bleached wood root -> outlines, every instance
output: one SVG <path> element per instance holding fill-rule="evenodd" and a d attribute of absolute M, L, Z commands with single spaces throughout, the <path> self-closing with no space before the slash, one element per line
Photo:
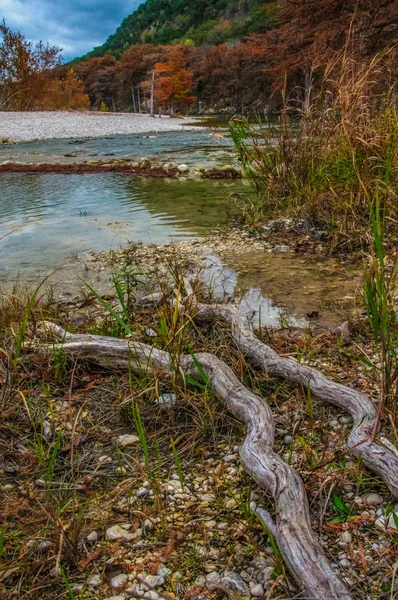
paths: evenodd
<path fill-rule="evenodd" d="M 270 347 L 258 339 L 253 332 L 248 320 L 240 315 L 235 308 L 227 305 L 216 305 L 196 304 L 194 315 L 195 320 L 210 322 L 220 318 L 231 326 L 233 338 L 240 351 L 246 356 L 253 365 L 265 370 L 269 375 L 282 378 L 310 389 L 311 393 L 321 400 L 332 404 L 348 412 L 354 420 L 354 426 L 346 442 L 347 448 L 356 457 L 361 457 L 365 465 L 382 478 L 394 496 L 398 498 L 398 452 L 390 442 L 378 443 L 371 440 L 376 420 L 376 409 L 368 397 L 353 389 L 332 381 L 318 370 L 300 363 L 294 359 L 281 357 Z"/>
<path fill-rule="evenodd" d="M 273 451 L 274 435 L 274 423 L 271 410 L 263 400 L 244 386 L 226 364 L 212 354 L 199 353 L 195 355 L 204 370 L 215 393 L 235 417 L 247 426 L 247 433 L 240 450 L 241 464 L 258 484 L 270 492 L 275 500 L 276 510 L 276 523 L 271 522 L 269 514 L 261 509 L 256 509 L 257 514 L 264 520 L 274 536 L 287 566 L 308 599 L 315 600 L 350 600 L 352 596 L 330 565 L 310 523 L 308 501 L 302 480 L 293 468 L 286 463 Z M 89 360 L 109 369 L 132 369 L 140 372 L 145 371 L 171 373 L 174 368 L 170 355 L 166 352 L 135 341 L 98 336 L 69 334 L 57 326 L 47 323 L 47 331 L 51 331 L 58 340 L 63 340 L 60 345 L 67 354 Z M 193 358 L 189 356 L 182 356 L 178 365 L 182 373 L 198 375 Z"/>

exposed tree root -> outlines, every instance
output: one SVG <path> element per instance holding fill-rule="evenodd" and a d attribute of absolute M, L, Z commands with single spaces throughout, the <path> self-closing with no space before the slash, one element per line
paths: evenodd
<path fill-rule="evenodd" d="M 305 593 L 305 597 L 314 600 L 348 600 L 352 598 L 344 584 L 331 567 L 317 538 L 311 527 L 307 497 L 302 480 L 293 468 L 286 463 L 273 451 L 274 435 L 274 423 L 271 410 L 263 400 L 244 386 L 226 364 L 212 354 L 198 353 L 195 358 L 202 366 L 215 393 L 232 413 L 247 427 L 247 434 L 240 451 L 242 465 L 258 484 L 268 490 L 273 496 L 276 506 L 276 519 L 275 524 L 268 513 L 260 508 L 256 511 L 273 534 L 288 568 Z M 87 359 L 109 369 L 132 369 L 138 371 L 172 373 L 176 368 L 168 353 L 139 342 L 99 336 L 69 334 L 59 327 L 49 323 L 47 327 L 61 343 L 62 350 L 73 356 Z M 196 374 L 195 362 L 191 356 L 182 356 L 179 361 L 179 368 L 183 374 Z"/>
<path fill-rule="evenodd" d="M 346 442 L 348 448 L 354 456 L 361 458 L 366 466 L 380 476 L 384 481 L 393 495 L 398 498 L 398 450 L 387 440 L 383 440 L 383 444 L 372 441 L 372 436 L 376 420 L 376 410 L 371 401 L 363 394 L 351 388 L 332 381 L 316 369 L 302 364 L 291 358 L 280 357 L 275 351 L 256 337 L 253 332 L 247 319 L 243 318 L 234 307 L 223 305 L 215 305 L 197 304 L 194 313 L 196 320 L 211 321 L 218 317 L 231 326 L 233 338 L 238 348 L 254 365 L 267 371 L 269 375 L 283 378 L 291 382 L 305 386 L 319 399 L 332 404 L 349 412 L 353 419 L 354 426 Z"/>

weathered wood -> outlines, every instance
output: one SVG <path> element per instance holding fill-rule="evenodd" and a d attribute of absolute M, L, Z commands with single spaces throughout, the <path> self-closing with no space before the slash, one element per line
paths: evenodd
<path fill-rule="evenodd" d="M 353 455 L 362 459 L 364 464 L 382 478 L 394 496 L 398 498 L 398 451 L 387 439 L 383 444 L 372 440 L 376 417 L 376 410 L 369 398 L 354 389 L 335 382 L 324 375 L 318 370 L 300 363 L 294 359 L 281 357 L 269 346 L 258 339 L 253 332 L 248 320 L 240 315 L 235 308 L 227 305 L 215 305 L 197 304 L 194 311 L 195 319 L 209 322 L 219 317 L 231 326 L 233 338 L 238 348 L 250 361 L 254 365 L 265 370 L 269 375 L 279 377 L 303 386 L 310 390 L 312 394 L 321 400 L 332 404 L 348 412 L 352 416 L 354 423 L 352 430 L 346 442 L 347 447 Z"/>
<path fill-rule="evenodd" d="M 246 388 L 227 365 L 212 354 L 199 353 L 195 355 L 204 370 L 215 393 L 236 418 L 246 425 L 247 433 L 240 450 L 241 464 L 258 484 L 270 492 L 275 500 L 276 516 L 274 524 L 267 512 L 257 508 L 256 512 L 264 520 L 274 536 L 288 568 L 305 593 L 305 597 L 314 600 L 351 600 L 351 595 L 342 581 L 331 567 L 320 543 L 311 527 L 308 502 L 303 482 L 295 470 L 273 451 L 274 437 L 274 422 L 271 410 L 264 400 Z M 174 368 L 170 355 L 166 352 L 135 341 L 98 336 L 71 334 L 52 324 L 47 324 L 47 331 L 63 342 L 59 345 L 66 353 L 76 357 L 84 358 L 110 369 L 132 369 L 139 372 L 155 372 L 172 373 Z M 181 356 L 179 364 L 182 373 L 197 375 L 195 363 L 191 356 Z"/>

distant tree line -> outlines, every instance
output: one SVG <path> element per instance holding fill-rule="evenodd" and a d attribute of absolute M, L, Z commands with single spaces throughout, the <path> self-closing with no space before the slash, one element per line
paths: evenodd
<path fill-rule="evenodd" d="M 309 104 L 311 94 L 339 52 L 349 40 L 349 52 L 360 58 L 371 55 L 395 42 L 398 31 L 398 0 L 277 0 L 272 6 L 272 28 L 268 25 L 262 33 L 254 33 L 241 39 L 214 45 L 203 44 L 195 46 L 190 43 L 169 45 L 135 44 L 121 53 L 92 56 L 72 64 L 84 84 L 93 109 L 98 109 L 102 106 L 118 111 L 151 111 L 151 96 L 155 98 L 156 110 L 183 110 L 188 105 L 197 112 L 208 111 L 239 113 L 256 109 L 261 111 L 277 106 L 287 94 L 304 104 Z"/>
<path fill-rule="evenodd" d="M 149 0 L 122 24 L 125 51 L 116 50 L 99 56 L 101 50 L 113 48 L 110 42 L 83 58 L 62 66 L 59 49 L 43 44 L 32 45 L 19 33 L 12 33 L 4 22 L 0 28 L 3 40 L 0 46 L 0 105 L 3 109 L 86 108 L 101 110 L 175 114 L 189 110 L 196 112 L 245 113 L 252 110 L 266 111 L 289 99 L 309 107 L 311 98 L 326 71 L 332 72 L 334 58 L 346 44 L 351 56 L 362 57 L 372 55 L 396 42 L 398 29 L 398 0 L 276 0 L 262 5 L 254 0 L 248 0 L 246 10 L 266 10 L 267 21 L 263 31 L 256 31 L 240 39 L 232 39 L 216 45 L 194 43 L 185 37 L 183 43 L 166 44 L 152 43 L 138 43 L 128 46 L 128 21 L 135 32 L 129 38 L 136 39 L 143 23 L 151 25 L 152 39 L 159 40 L 152 17 L 161 0 Z M 201 4 L 210 16 L 216 9 L 231 10 L 236 17 L 244 5 L 243 0 L 219 0 L 216 4 L 202 0 Z M 177 4 L 164 0 L 163 16 L 159 15 L 158 22 L 164 24 Z M 189 24 L 188 4 L 185 0 L 179 0 L 179 5 Z M 197 14 L 198 6 L 191 9 Z M 116 37 L 109 38 L 115 44 Z"/>

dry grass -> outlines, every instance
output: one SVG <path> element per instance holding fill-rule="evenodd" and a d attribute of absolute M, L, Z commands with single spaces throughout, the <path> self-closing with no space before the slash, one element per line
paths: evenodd
<path fill-rule="evenodd" d="M 382 199 L 384 210 L 390 217 L 390 229 L 395 230 L 396 215 L 398 152 L 397 148 L 398 126 L 396 75 L 396 49 L 383 52 L 367 62 L 358 61 L 348 45 L 326 68 L 320 81 L 314 75 L 313 86 L 309 92 L 310 102 L 305 107 L 297 101 L 295 90 L 287 97 L 277 126 L 270 125 L 262 130 L 251 127 L 245 119 L 235 119 L 231 126 L 234 139 L 246 172 L 253 184 L 257 194 L 257 203 L 250 210 L 249 218 L 260 221 L 265 214 L 287 213 L 310 219 L 328 232 L 340 250 L 344 245 L 354 247 L 363 244 L 369 231 L 369 204 L 377 193 Z"/>
<path fill-rule="evenodd" d="M 243 438 L 242 428 L 226 413 L 203 382 L 186 382 L 177 370 L 173 376 L 104 372 L 82 362 L 68 363 L 60 352 L 46 351 L 37 344 L 41 320 L 51 318 L 72 331 L 124 335 L 116 321 L 91 296 L 84 298 L 85 309 L 56 305 L 50 295 L 34 302 L 24 336 L 25 347 L 35 338 L 35 347 L 29 352 L 27 346 L 14 368 L 15 335 L 21 327 L 29 295 L 2 296 L 0 335 L 2 349 L 3 419 L 1 427 L 0 456 L 3 483 L 0 494 L 1 538 L 0 590 L 6 598 L 97 598 L 99 592 L 87 585 L 93 574 L 103 573 L 102 596 L 112 594 L 106 582 L 116 572 L 155 573 L 160 563 L 181 574 L 181 587 L 170 577 L 164 585 L 169 598 L 214 597 L 221 592 L 197 589 L 193 584 L 196 577 L 215 569 L 250 570 L 256 558 L 264 556 L 275 566 L 268 598 L 300 598 L 265 532 L 249 511 L 251 498 L 273 510 L 270 497 L 251 483 L 238 464 L 233 469 L 221 459 Z M 267 399 L 272 407 L 276 422 L 276 449 L 297 468 L 307 487 L 315 529 L 321 534 L 330 560 L 338 562 L 340 533 L 345 530 L 352 532 L 355 541 L 348 551 L 353 566 L 348 573 L 339 567 L 343 576 L 350 578 L 355 598 L 388 598 L 392 564 L 396 558 L 395 536 L 374 529 L 374 510 L 365 515 L 354 499 L 368 491 L 378 491 L 389 500 L 385 487 L 345 454 L 344 441 L 351 423 L 339 420 L 337 427 L 329 424 L 343 415 L 317 402 L 301 390 L 251 368 L 233 344 L 229 330 L 221 325 L 198 327 L 170 302 L 163 302 L 155 309 L 131 308 L 129 325 L 143 341 L 171 351 L 177 365 L 179 355 L 190 350 L 213 352 L 229 364 L 247 386 Z M 302 357 L 346 383 L 351 382 L 368 393 L 374 392 L 370 378 L 350 355 L 353 349 L 341 347 L 332 335 L 313 336 L 310 331 L 286 330 L 279 332 L 260 332 L 280 353 Z M 206 503 L 199 499 L 184 501 L 180 508 L 171 503 L 163 488 L 172 473 L 181 473 L 187 490 L 194 490 L 195 477 L 202 477 L 215 500 Z M 111 524 L 127 522 L 143 531 L 148 518 L 154 524 L 134 546 L 104 539 L 104 532 Z M 132 448 L 117 447 L 114 438 L 123 433 L 141 433 L 137 423 L 137 406 L 142 424 L 143 440 Z M 153 402 L 163 393 L 175 393 L 177 403 L 168 409 Z M 129 500 L 146 481 L 153 493 L 131 505 Z M 177 263 L 168 268 L 178 286 L 183 274 Z M 207 520 L 228 524 L 224 530 L 206 529 Z M 94 530 L 101 532 L 98 543 L 87 543 L 87 534 Z M 226 509 L 227 501 L 234 499 L 234 508 Z M 171 437 L 179 459 L 172 454 Z M 291 435 L 292 443 L 284 443 L 285 435 Z M 344 513 L 336 496 L 348 510 Z M 371 545 L 382 543 L 378 550 Z"/>

